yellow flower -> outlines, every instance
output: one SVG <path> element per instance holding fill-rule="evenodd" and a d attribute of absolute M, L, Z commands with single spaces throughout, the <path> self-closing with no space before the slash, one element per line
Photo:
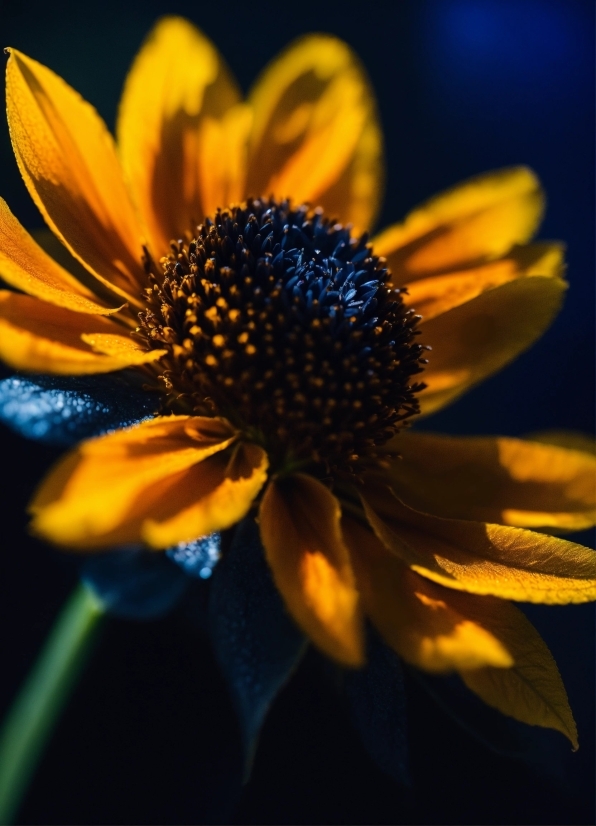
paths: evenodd
<path fill-rule="evenodd" d="M 595 457 L 579 447 L 498 437 L 452 438 L 404 430 L 413 417 L 438 410 L 513 359 L 539 337 L 557 313 L 565 290 L 561 244 L 529 242 L 541 219 L 543 200 L 539 184 L 528 168 L 510 168 L 478 177 L 431 200 L 369 242 L 359 234 L 374 224 L 383 186 L 382 140 L 374 98 L 361 65 L 346 45 L 331 36 L 311 35 L 292 44 L 264 71 L 246 101 L 212 43 L 185 20 L 169 17 L 159 22 L 132 66 L 120 107 L 116 145 L 96 112 L 48 68 L 11 49 L 7 69 L 7 107 L 12 143 L 25 184 L 52 231 L 88 273 L 80 281 L 45 253 L 0 201 L 0 272 L 14 291 L 0 291 L 0 356 L 17 370 L 75 375 L 134 370 L 162 400 L 161 416 L 83 443 L 51 470 L 32 501 L 33 531 L 60 546 L 85 552 L 139 542 L 158 551 L 256 518 L 267 561 L 290 614 L 315 645 L 342 664 L 359 667 L 365 660 L 363 625 L 366 615 L 403 660 L 433 673 L 459 672 L 467 685 L 489 704 L 524 722 L 559 729 L 576 745 L 576 729 L 556 664 L 535 629 L 511 601 L 562 604 L 596 599 L 596 552 L 543 532 L 580 530 L 596 522 Z"/>

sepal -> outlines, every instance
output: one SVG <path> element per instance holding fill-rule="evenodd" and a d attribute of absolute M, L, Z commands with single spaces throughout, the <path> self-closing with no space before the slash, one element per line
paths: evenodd
<path fill-rule="evenodd" d="M 183 595 L 189 583 L 187 575 L 164 555 L 139 549 L 127 549 L 98 554 L 85 558 L 80 567 L 80 574 L 83 581 L 92 591 L 110 614 L 124 619 L 149 620 L 158 618 L 169 612 Z"/>
<path fill-rule="evenodd" d="M 70 446 L 82 440 L 137 423 L 153 415 L 157 410 L 159 403 L 157 395 L 143 391 L 136 376 L 129 378 L 114 374 L 84 377 L 35 375 L 16 374 L 0 381 L 0 420 L 25 438 L 57 446 Z"/>
<path fill-rule="evenodd" d="M 227 682 L 228 688 L 239 717 L 245 748 L 245 781 L 248 777 L 256 749 L 259 733 L 268 710 L 276 695 L 297 665 L 306 646 L 305 639 L 288 615 L 274 583 L 266 561 L 257 526 L 253 518 L 246 517 L 237 527 L 229 548 L 215 569 L 210 591 L 209 614 L 210 633 L 215 654 Z"/>
<path fill-rule="evenodd" d="M 353 722 L 367 751 L 381 770 L 405 786 L 410 785 L 408 765 L 407 720 L 406 697 L 403 671 L 400 659 L 383 641 L 373 627 L 367 626 L 366 664 L 365 668 L 346 671 L 344 678 L 344 692 L 348 702 Z"/>
<path fill-rule="evenodd" d="M 568 743 L 550 729 L 527 725 L 504 715 L 484 703 L 469 690 L 457 675 L 445 676 L 430 675 L 413 668 L 407 667 L 407 674 L 414 690 L 422 690 L 435 702 L 444 714 L 469 736 L 485 748 L 502 758 L 512 760 L 524 765 L 555 782 L 564 783 L 564 759 L 569 753 Z"/>

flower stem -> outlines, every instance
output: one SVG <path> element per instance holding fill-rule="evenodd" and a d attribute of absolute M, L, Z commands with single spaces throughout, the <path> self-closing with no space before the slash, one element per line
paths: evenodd
<path fill-rule="evenodd" d="M 14 702 L 0 730 L 0 824 L 10 824 L 16 814 L 21 800 L 55 724 L 82 668 L 99 620 L 104 612 L 102 605 L 87 588 L 81 585 L 72 594 L 59 615 L 41 653 Z"/>

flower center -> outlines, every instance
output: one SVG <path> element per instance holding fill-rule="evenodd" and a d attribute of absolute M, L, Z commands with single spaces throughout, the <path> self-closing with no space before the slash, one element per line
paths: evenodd
<path fill-rule="evenodd" d="M 263 199 L 222 210 L 197 228 L 195 237 L 189 242 L 178 241 L 159 267 L 148 257 L 145 263 L 150 285 L 145 292 L 147 310 L 140 314 L 141 324 L 137 331 L 151 347 L 166 348 L 169 354 L 160 361 L 166 408 L 179 412 L 224 416 L 253 440 L 267 448 L 275 470 L 306 460 L 323 464 L 329 470 L 353 467 L 355 462 L 374 457 L 378 446 L 389 440 L 405 419 L 419 411 L 415 393 L 424 386 L 411 381 L 423 368 L 423 348 L 414 342 L 418 317 L 404 306 L 400 291 L 387 286 L 389 273 L 367 244 L 367 236 L 352 238 L 349 229 L 332 223 L 319 211 Z"/>

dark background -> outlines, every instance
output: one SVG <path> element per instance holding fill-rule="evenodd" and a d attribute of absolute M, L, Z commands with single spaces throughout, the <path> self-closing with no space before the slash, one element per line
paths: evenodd
<path fill-rule="evenodd" d="M 268 61 L 295 36 L 311 31 L 328 31 L 345 39 L 363 59 L 377 92 L 387 149 L 387 186 L 380 226 L 399 220 L 416 203 L 474 173 L 523 162 L 539 173 L 549 198 L 541 237 L 563 239 L 568 245 L 570 290 L 562 313 L 541 341 L 518 361 L 424 425 L 450 433 L 498 433 L 518 435 L 554 426 L 594 432 L 594 3 L 590 0 L 422 0 L 300 3 L 253 0 L 202 3 L 145 1 L 139 6 L 122 2 L 28 2 L 0 0 L 0 45 L 13 45 L 51 67 L 90 100 L 112 128 L 124 76 L 145 34 L 160 14 L 177 12 L 195 21 L 216 43 L 246 90 Z M 23 822 L 140 823 L 213 821 L 315 823 L 594 823 L 594 606 L 527 610 L 557 658 L 579 726 L 581 748 L 576 755 L 556 732 L 545 741 L 554 778 L 487 749 L 455 725 L 416 686 L 410 686 L 409 732 L 414 790 L 407 793 L 378 770 L 363 749 L 315 655 L 310 654 L 270 711 L 250 782 L 234 812 L 231 797 L 214 807 L 229 745 L 237 736 L 233 714 L 206 642 L 178 612 L 164 621 L 144 624 L 114 620 L 108 625 L 33 783 L 21 815 Z M 0 434 L 3 475 L 0 604 L 3 611 L 1 705 L 5 708 L 32 663 L 57 611 L 77 579 L 69 561 L 26 536 L 24 509 L 35 483 L 58 452 L 24 441 L 4 428 Z M 0 127 L 0 192 L 23 223 L 32 229 L 42 224 L 20 178 L 5 127 Z M 592 545 L 589 534 L 577 538 Z"/>

